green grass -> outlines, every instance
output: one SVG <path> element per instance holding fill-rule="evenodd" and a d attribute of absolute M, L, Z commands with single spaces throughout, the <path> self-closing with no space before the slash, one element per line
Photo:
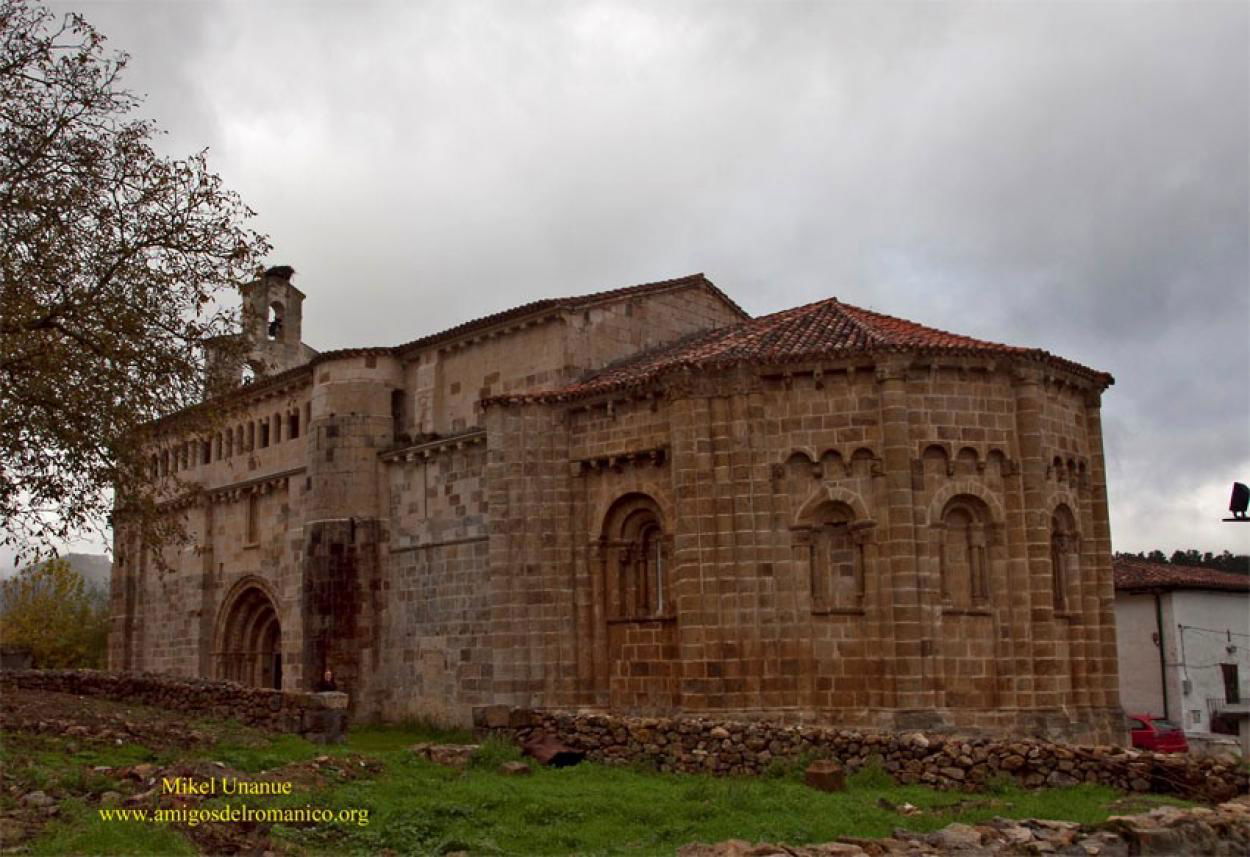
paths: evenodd
<path fill-rule="evenodd" d="M 388 848 L 400 853 L 437 854 L 463 849 L 475 854 L 669 854 L 690 841 L 713 842 L 731 838 L 799 844 L 832 840 L 839 836 L 886 836 L 899 827 L 920 831 L 936 830 L 952 822 L 981 823 L 995 816 L 1056 818 L 1092 824 L 1106 819 L 1119 793 L 1106 787 L 1085 785 L 1037 792 L 1002 785 L 995 794 L 974 795 L 893 784 L 879 768 L 851 775 L 846 792 L 829 794 L 810 790 L 794 775 L 775 778 L 718 778 L 696 775 L 667 775 L 630 768 L 587 764 L 565 769 L 537 769 L 528 777 L 508 777 L 496 773 L 497 762 L 516 757 L 513 747 L 488 747 L 464 773 L 435 766 L 405 753 L 382 753 L 388 768 L 375 780 L 344 783 L 283 801 L 290 805 L 367 810 L 368 826 L 346 823 L 277 831 L 278 835 L 314 854 L 373 854 Z M 912 803 L 926 812 L 908 817 L 879 806 L 881 797 L 895 804 Z"/>
<path fill-rule="evenodd" d="M 61 802 L 60 816 L 49 823 L 43 834 L 30 844 L 30 854 L 52 857 L 69 857 L 73 855 L 176 855 L 193 855 L 197 853 L 196 848 L 178 829 L 167 825 L 109 822 L 101 820 L 96 808 L 72 799 Z"/>
<path fill-rule="evenodd" d="M 281 735 L 269 739 L 263 743 L 233 744 L 226 741 L 214 747 L 198 749 L 193 755 L 189 754 L 183 758 L 195 757 L 221 762 L 229 767 L 248 772 L 259 772 L 269 770 L 293 762 L 304 760 L 324 752 L 324 748 L 311 743 L 297 735 Z"/>
<path fill-rule="evenodd" d="M 137 745 L 90 747 L 67 754 L 63 740 L 52 736 L 4 736 L 0 759 L 22 783 L 38 783 L 84 796 L 62 802 L 62 813 L 31 846 L 35 854 L 193 854 L 193 846 L 176 826 L 100 822 L 91 798 L 116 784 L 107 775 L 91 771 L 93 765 L 130 765 L 144 760 L 161 764 L 180 758 L 209 758 L 243 771 L 257 772 L 322 755 L 360 754 L 382 761 L 383 769 L 355 781 L 326 774 L 326 786 L 312 790 L 300 787 L 288 798 L 250 798 L 249 805 L 314 807 L 367 811 L 367 826 L 347 820 L 307 826 L 274 827 L 273 835 L 296 851 L 311 854 L 375 854 L 386 849 L 403 854 L 439 854 L 461 849 L 476 854 L 669 854 L 691 841 L 713 842 L 731 838 L 799 844 L 828 841 L 840 836 L 887 836 L 897 827 L 926 832 L 956 821 L 973 824 L 998 816 L 1050 818 L 1097 824 L 1111 814 L 1142 811 L 1160 803 L 1184 803 L 1166 798 L 1125 796 L 1109 788 L 1088 785 L 1031 792 L 997 779 L 985 793 L 971 794 L 895 785 L 878 765 L 851 774 L 845 792 L 822 793 L 803 786 L 801 763 L 779 763 L 766 778 L 727 778 L 659 773 L 641 768 L 585 764 L 565 769 L 535 768 L 531 776 L 503 776 L 496 771 L 501 763 L 520 758 L 515 746 L 489 739 L 465 771 L 443 768 L 416 757 L 405 748 L 420 741 L 457 742 L 470 736 L 415 723 L 398 727 L 365 727 L 354 730 L 347 744 L 329 748 L 292 736 L 265 737 L 248 730 L 224 733 L 221 744 L 208 748 L 149 750 Z M 881 798 L 895 805 L 911 803 L 923 811 L 909 816 L 882 807 Z M 217 798 L 213 804 L 239 803 L 239 798 Z"/>
<path fill-rule="evenodd" d="M 425 742 L 452 744 L 475 743 L 472 733 L 466 729 L 450 729 L 419 721 L 410 721 L 404 723 L 385 726 L 369 725 L 354 727 L 350 730 L 345 748 L 350 751 L 367 754 L 401 750 L 413 744 Z"/>

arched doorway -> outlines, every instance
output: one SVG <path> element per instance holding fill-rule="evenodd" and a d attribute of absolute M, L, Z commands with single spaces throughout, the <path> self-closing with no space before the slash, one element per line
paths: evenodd
<path fill-rule="evenodd" d="M 219 623 L 215 651 L 217 667 L 217 677 L 254 686 L 282 689 L 281 650 L 281 630 L 276 608 L 270 595 L 260 583 L 251 581 L 236 587 L 234 592 L 223 607 Z"/>

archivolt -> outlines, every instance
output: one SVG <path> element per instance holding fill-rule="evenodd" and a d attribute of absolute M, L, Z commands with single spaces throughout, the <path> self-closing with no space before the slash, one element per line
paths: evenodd
<path fill-rule="evenodd" d="M 865 521 L 870 520 L 867 506 L 859 494 L 841 486 L 822 484 L 816 488 L 800 507 L 797 515 L 792 523 L 797 526 L 802 524 L 822 505 L 829 502 L 843 503 L 853 510 L 856 521 Z"/>
<path fill-rule="evenodd" d="M 943 511 L 950 500 L 959 495 L 969 495 L 984 502 L 989 511 L 992 522 L 1002 525 L 1005 521 L 1005 514 L 1000 501 L 987 491 L 979 480 L 971 479 L 951 479 L 936 491 L 926 511 L 926 522 L 930 524 L 940 522 Z"/>

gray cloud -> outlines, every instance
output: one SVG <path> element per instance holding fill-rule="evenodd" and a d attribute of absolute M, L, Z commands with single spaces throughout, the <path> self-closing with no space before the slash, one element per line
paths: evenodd
<path fill-rule="evenodd" d="M 163 4 L 88 4 L 85 14 L 133 57 L 128 84 L 151 95 L 147 109 L 171 135 L 162 142 L 172 154 L 210 145 L 214 166 L 251 204 L 308 296 L 305 338 L 318 348 L 394 343 L 536 297 L 593 290 L 702 270 L 756 314 L 828 296 L 984 338 L 1040 346 L 1117 375 L 1104 406 L 1116 546 L 1250 550 L 1250 535 L 1217 523 L 1233 478 L 1250 479 L 1250 207 L 1247 6 L 1238 3 L 980 4 L 675 3 Z"/>

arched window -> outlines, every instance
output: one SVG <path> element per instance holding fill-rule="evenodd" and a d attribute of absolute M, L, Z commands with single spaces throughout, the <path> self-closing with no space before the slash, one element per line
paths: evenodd
<path fill-rule="evenodd" d="M 284 325 L 284 308 L 282 303 L 275 301 L 270 305 L 268 321 L 266 331 L 268 340 L 279 340 L 283 339 Z"/>
<path fill-rule="evenodd" d="M 1068 506 L 1061 504 L 1055 509 L 1051 523 L 1051 562 L 1054 609 L 1058 612 L 1067 612 L 1074 606 L 1070 603 L 1077 580 L 1079 560 L 1079 540 L 1074 517 Z"/>
<path fill-rule="evenodd" d="M 988 512 L 981 501 L 969 495 L 953 498 L 942 515 L 941 576 L 943 600 L 956 607 L 980 606 L 989 601 L 989 575 L 987 545 Z"/>
<path fill-rule="evenodd" d="M 812 523 L 801 530 L 800 544 L 805 541 L 809 549 L 808 563 L 813 612 L 861 608 L 864 591 L 864 544 L 853 529 L 854 512 L 844 503 L 829 502 L 818 506 L 807 519 Z"/>
<path fill-rule="evenodd" d="M 627 495 L 616 502 L 607 516 L 601 542 L 604 548 L 607 606 L 607 613 L 610 619 L 644 619 L 665 615 L 671 606 L 668 578 L 669 547 L 658 508 L 652 499 L 644 494 Z"/>

